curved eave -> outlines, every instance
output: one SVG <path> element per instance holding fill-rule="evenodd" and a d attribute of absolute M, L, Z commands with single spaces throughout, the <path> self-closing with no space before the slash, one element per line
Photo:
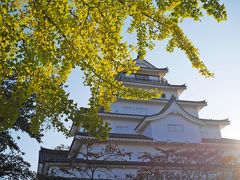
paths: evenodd
<path fill-rule="evenodd" d="M 230 122 L 228 118 L 226 119 L 219 120 L 207 119 L 199 119 L 204 122 L 208 125 L 219 125 L 219 126 L 221 129 L 227 126 L 228 125 L 230 125 Z"/>
<path fill-rule="evenodd" d="M 126 81 L 122 81 L 122 83 L 126 85 L 130 85 L 140 87 L 146 87 L 155 88 L 170 89 L 176 89 L 182 91 L 186 89 L 188 87 L 185 84 L 181 85 L 167 85 L 155 84 L 151 84 L 151 82 L 147 83 L 131 82 Z"/>
<path fill-rule="evenodd" d="M 155 141 L 152 139 L 142 139 L 126 138 L 108 138 L 107 142 L 128 142 L 143 143 L 147 143 L 145 142 L 151 143 Z M 91 141 L 91 140 L 93 141 L 97 139 L 95 138 L 90 136 L 86 136 L 76 135 L 75 138 L 77 140 L 86 140 Z"/>
<path fill-rule="evenodd" d="M 141 73 L 151 75 L 157 75 L 161 77 L 164 77 L 168 72 L 168 68 L 154 68 L 140 67 L 140 70 L 139 68 L 138 73 Z"/>
<path fill-rule="evenodd" d="M 114 113 L 98 113 L 99 116 L 102 117 L 118 118 L 127 119 L 136 119 L 141 120 L 145 117 L 142 115 L 138 115 L 128 114 Z"/>
<path fill-rule="evenodd" d="M 187 119 L 197 124 L 202 125 L 206 125 L 206 123 L 202 121 L 195 117 L 192 117 L 187 114 L 181 113 L 161 113 L 163 114 L 158 114 L 154 116 L 148 117 L 145 118 L 139 125 L 140 126 L 138 126 L 134 129 L 138 132 L 145 128 L 149 122 L 156 120 L 161 119 L 165 117 L 169 114 L 179 114 L 183 116 Z"/>
<path fill-rule="evenodd" d="M 200 109 L 201 109 L 206 106 L 207 106 L 207 102 L 205 100 L 201 101 L 194 101 L 180 100 L 176 100 L 180 105 L 191 106 L 195 106 L 199 108 Z M 158 99 L 142 100 L 128 100 L 121 98 L 118 97 L 119 100 L 127 101 L 132 102 L 140 102 L 146 104 L 152 103 L 167 104 L 169 100 L 170 99 L 162 99 L 164 98 Z"/>
<path fill-rule="evenodd" d="M 199 124 L 200 125 L 218 125 L 221 129 L 227 126 L 228 125 L 230 125 L 230 121 L 227 119 L 220 120 L 216 120 L 210 119 L 212 120 L 207 119 L 203 119 L 191 118 L 187 118 L 190 120 L 195 123 Z M 146 118 L 140 122 L 138 126 L 134 129 L 138 132 L 145 128 L 150 122 L 154 120 L 152 116 L 152 119 L 148 119 Z"/>

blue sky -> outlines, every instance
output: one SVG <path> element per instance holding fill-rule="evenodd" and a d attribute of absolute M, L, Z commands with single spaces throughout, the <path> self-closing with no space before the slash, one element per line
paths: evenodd
<path fill-rule="evenodd" d="M 230 138 L 240 139 L 240 66 L 240 1 L 228 0 L 224 0 L 228 13 L 228 20 L 225 22 L 217 23 L 212 17 L 205 17 L 202 21 L 197 23 L 190 20 L 186 21 L 181 25 L 187 35 L 199 49 L 202 58 L 210 70 L 215 73 L 215 78 L 204 78 L 192 67 L 185 54 L 181 51 L 177 49 L 172 54 L 165 51 L 166 42 L 157 43 L 155 49 L 147 53 L 146 59 L 157 67 L 169 67 L 169 72 L 166 76 L 170 84 L 187 84 L 187 89 L 180 97 L 181 99 L 194 100 L 206 100 L 209 104 L 200 113 L 200 117 L 205 118 L 220 119 L 229 118 L 231 125 L 225 128 L 222 132 L 223 137 Z M 53 148 L 60 144 L 71 145 L 72 138 L 66 139 L 62 134 L 55 131 L 47 131 L 43 139 L 43 143 L 39 144 L 29 138 L 24 134 L 20 134 L 22 140 L 18 141 L 22 151 L 26 153 L 25 159 L 32 164 L 32 169 L 36 171 L 37 169 L 38 153 L 40 146 L 48 148 Z M 69 87 L 68 89 L 72 98 L 81 106 L 87 106 L 90 95 L 88 87 L 84 87 L 82 78 L 83 74 L 78 70 L 74 70 L 68 80 Z M 132 36 L 126 38 L 131 42 L 135 42 Z M 132 54 L 132 58 L 136 58 L 136 54 Z"/>

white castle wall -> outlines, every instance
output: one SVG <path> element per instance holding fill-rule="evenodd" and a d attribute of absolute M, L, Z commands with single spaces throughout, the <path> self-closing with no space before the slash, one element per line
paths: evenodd
<path fill-rule="evenodd" d="M 112 167 L 111 170 L 107 171 L 106 168 L 98 168 L 94 173 L 94 179 L 109 179 L 124 180 L 126 179 L 126 175 L 136 175 L 137 171 L 137 168 L 135 167 L 128 167 L 122 166 L 120 167 Z M 67 173 L 61 170 L 60 167 L 56 166 L 51 166 L 48 171 L 49 173 L 53 172 L 54 174 L 52 175 L 58 177 L 71 178 L 83 178 L 90 179 L 89 175 L 91 174 L 90 169 L 88 170 L 88 174 L 80 171 L 75 169 L 74 168 L 69 171 L 71 173 Z"/>
<path fill-rule="evenodd" d="M 166 99 L 170 99 L 173 94 L 178 100 L 178 98 L 179 94 L 178 94 L 177 90 L 169 90 L 165 91 L 162 91 L 165 93 L 166 97 Z"/>
<path fill-rule="evenodd" d="M 166 104 L 154 103 L 147 103 L 136 101 L 117 101 L 111 104 L 111 112 L 116 113 L 128 114 L 147 115 L 152 115 L 160 112 L 161 110 L 165 105 Z M 196 106 L 182 105 L 185 111 L 192 115 L 196 117 L 199 117 L 198 112 L 198 110 Z"/>
<path fill-rule="evenodd" d="M 160 120 L 156 120 L 151 122 L 152 132 L 152 138 L 153 138 L 160 141 L 181 142 L 197 143 L 201 142 L 201 137 L 199 127 L 196 123 L 191 122 L 183 117 L 179 115 L 176 115 L 170 114 Z M 179 130 L 173 131 L 175 130 L 171 130 L 171 126 L 175 126 L 173 125 L 179 126 L 183 126 L 183 131 Z"/>
<path fill-rule="evenodd" d="M 197 112 L 199 112 L 196 106 L 182 105 L 180 106 L 187 112 L 192 115 L 196 117 L 199 117 L 199 113 Z"/>
<path fill-rule="evenodd" d="M 128 142 L 124 142 L 118 141 L 120 142 L 111 142 L 112 145 L 115 145 L 123 151 L 121 152 L 128 152 L 132 153 L 131 157 L 129 158 L 128 156 L 122 157 L 113 157 L 110 159 L 106 159 L 109 160 L 117 160 L 122 161 L 120 160 L 131 161 L 137 161 L 142 162 L 142 160 L 138 157 L 141 157 L 145 151 L 153 155 L 154 154 L 158 153 L 157 152 L 156 148 L 152 144 L 148 143 L 144 143 Z M 93 152 L 102 152 L 105 147 L 106 144 L 95 144 L 93 147 Z M 84 148 L 81 148 L 78 153 L 77 158 L 83 158 L 82 153 L 86 151 L 85 150 Z M 104 159 L 104 157 L 103 157 L 101 158 L 97 159 L 100 160 Z"/>
<path fill-rule="evenodd" d="M 152 129 L 152 124 L 150 123 L 141 133 L 148 137 L 149 137 L 153 138 Z"/>
<path fill-rule="evenodd" d="M 141 162 L 142 160 L 138 158 L 142 156 L 144 152 L 148 152 L 148 153 L 152 154 L 152 155 L 157 153 L 157 151 L 154 146 L 148 143 L 118 143 L 118 147 L 122 148 L 123 149 L 127 152 L 132 152 L 132 155 L 130 160 L 127 161 L 139 161 Z"/>
<path fill-rule="evenodd" d="M 154 119 L 148 123 L 144 129 L 140 132 L 141 134 L 154 139 L 152 142 L 135 142 L 138 140 L 129 140 L 129 139 L 114 141 L 118 146 L 121 149 L 126 152 L 132 152 L 131 158 L 127 157 L 127 156 L 122 159 L 116 157 L 108 160 L 127 161 L 143 161 L 139 158 L 145 153 L 155 154 L 158 153 L 158 148 L 163 148 L 168 145 L 179 144 L 175 142 L 192 143 L 200 143 L 202 138 L 207 138 L 220 139 L 221 137 L 220 127 L 216 125 L 201 125 L 188 119 L 182 115 L 175 113 L 182 113 L 182 109 L 177 106 L 178 102 L 168 110 L 168 114 L 160 119 Z M 160 112 L 162 108 L 167 104 L 165 103 L 158 103 L 134 101 L 128 101 L 120 100 L 111 104 L 111 112 L 114 113 L 128 114 L 143 115 L 152 115 Z M 112 118 L 104 117 L 104 121 L 109 121 L 111 129 L 110 133 L 137 134 L 135 129 L 142 120 L 138 119 Z M 108 175 L 100 171 L 95 173 L 94 179 L 108 179 L 111 175 L 111 179 L 126 179 L 126 174 L 136 174 L 138 166 L 132 167 L 122 165 L 121 167 L 117 166 L 111 166 L 111 171 Z M 59 167 L 52 164 L 48 171 L 48 173 L 55 171 L 57 176 L 68 177 L 89 178 L 87 175 L 73 170 L 73 176 L 60 171 Z M 173 94 L 177 100 L 182 90 L 180 89 L 163 86 L 157 88 L 165 94 L 165 99 L 170 99 Z M 193 104 L 192 106 L 183 102 L 180 106 L 187 112 L 195 117 L 199 117 L 197 106 Z M 156 87 L 156 85 L 148 83 L 143 84 L 133 83 L 128 87 L 143 88 L 149 90 Z M 106 144 L 97 144 L 99 143 L 93 145 L 93 152 L 100 152 L 104 149 Z M 83 158 L 82 153 L 85 149 L 80 149 L 76 158 Z M 157 77 L 149 76 L 150 80 L 157 80 Z M 152 67 L 145 62 L 139 62 L 148 67 Z M 239 146 L 237 149 L 237 156 L 239 153 Z"/>
<path fill-rule="evenodd" d="M 204 138 L 217 139 L 221 139 L 221 132 L 219 126 L 215 125 L 216 126 L 202 126 L 200 129 L 201 137 Z"/>
<path fill-rule="evenodd" d="M 104 120 L 109 123 L 110 123 L 111 130 L 110 133 L 121 133 L 134 134 L 136 133 L 135 129 L 138 124 L 139 124 L 141 120 L 129 119 L 121 119 L 113 118 L 109 118 Z"/>
<path fill-rule="evenodd" d="M 114 102 L 111 106 L 111 111 L 115 113 L 131 114 L 146 115 L 150 115 L 158 113 L 162 109 L 164 105 L 158 104 L 150 104 L 134 102 L 126 101 L 127 102 L 120 101 L 122 102 L 116 101 L 118 102 Z"/>

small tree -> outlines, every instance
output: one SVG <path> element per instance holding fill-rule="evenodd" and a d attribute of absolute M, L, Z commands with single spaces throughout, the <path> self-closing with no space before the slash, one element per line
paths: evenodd
<path fill-rule="evenodd" d="M 34 179 L 35 175 L 35 173 L 28 168 L 30 168 L 30 164 L 23 159 L 22 156 L 24 154 L 19 148 L 11 136 L 11 134 L 7 131 L 0 133 L 0 178 L 7 179 L 16 180 L 23 179 L 25 180 L 30 179 Z"/>
<path fill-rule="evenodd" d="M 18 179 L 16 180 L 23 179 L 32 179 L 35 177 L 35 173 L 30 170 L 30 164 L 24 160 L 22 156 L 24 154 L 18 146 L 16 142 L 12 136 L 12 132 L 19 131 L 28 134 L 32 138 L 40 142 L 43 135 L 43 129 L 41 128 L 36 131 L 32 131 L 31 126 L 33 117 L 36 115 L 36 94 L 32 94 L 22 106 L 18 111 L 18 113 L 14 114 L 15 109 L 10 107 L 6 104 L 3 104 L 0 108 L 4 108 L 8 109 L 6 113 L 11 113 L 15 117 L 13 126 L 9 129 L 4 131 L 0 131 L 0 179 Z M 14 99 L 14 95 L 16 92 L 16 77 L 12 77 L 0 84 L 0 96 L 5 98 L 6 101 L 10 102 Z M 0 115 L 0 127 L 4 121 L 8 122 L 10 124 L 12 123 L 3 112 Z M 15 99 L 14 104 L 19 102 Z M 2 102 L 0 98 L 0 104 Z M 18 136 L 17 139 L 21 139 Z"/>
<path fill-rule="evenodd" d="M 111 167 L 107 165 L 103 165 L 102 161 L 103 162 L 120 160 L 122 161 L 126 158 L 130 160 L 132 152 L 128 152 L 114 144 L 109 144 L 103 145 L 105 146 L 98 150 L 94 149 L 96 144 L 101 146 L 101 143 L 91 142 L 84 142 L 81 148 L 80 156 L 83 161 L 82 165 L 81 166 L 77 166 L 73 164 L 72 163 L 70 167 L 65 167 L 60 169 L 60 171 L 75 177 L 79 174 L 81 174 L 81 176 L 86 177 L 90 179 L 92 179 L 96 178 L 97 174 L 97 173 L 101 173 L 105 175 L 106 177 L 111 178 L 115 178 L 117 177 L 112 177 L 112 169 Z M 56 175 L 56 172 L 53 171 L 51 175 Z"/>
<path fill-rule="evenodd" d="M 150 163 L 150 166 L 139 169 L 137 175 L 133 179 L 155 180 L 162 179 L 185 179 L 189 180 L 196 179 L 216 179 L 223 178 L 223 179 L 231 177 L 232 178 L 237 179 L 237 171 L 239 171 L 239 166 L 236 162 L 234 156 L 225 155 L 222 151 L 214 149 L 206 148 L 202 148 L 182 149 L 178 149 L 169 149 L 165 150 L 163 149 L 159 149 L 159 153 L 155 155 L 151 155 L 150 153 L 145 153 L 139 158 L 143 160 L 142 161 Z"/>

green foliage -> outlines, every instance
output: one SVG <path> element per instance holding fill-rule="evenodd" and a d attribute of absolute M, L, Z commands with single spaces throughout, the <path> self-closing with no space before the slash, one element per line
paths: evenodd
<path fill-rule="evenodd" d="M 19 109 L 19 113 L 11 130 L 8 130 L 0 132 L 0 178 L 17 180 L 20 179 L 34 179 L 35 173 L 30 170 L 30 164 L 24 160 L 22 156 L 24 153 L 20 149 L 12 136 L 12 132 L 19 131 L 28 134 L 32 138 L 40 142 L 43 135 L 43 129 L 39 129 L 37 132 L 33 133 L 30 126 L 32 118 L 35 114 L 35 106 L 36 96 L 32 95 L 26 102 L 23 107 Z M 0 87 L 2 91 L 7 99 L 11 99 L 15 85 L 15 78 L 11 78 L 11 80 L 4 82 Z M 0 123 L 5 122 L 4 116 L 0 116 Z M 21 139 L 18 136 L 17 139 Z"/>
<path fill-rule="evenodd" d="M 64 116 L 66 121 L 72 120 L 77 124 L 93 132 L 105 132 L 108 127 L 101 119 L 91 114 L 94 118 L 77 119 L 83 116 L 77 108 L 64 89 L 63 85 L 67 80 L 73 68 L 79 67 L 84 72 L 85 84 L 90 87 L 92 95 L 90 101 L 91 112 L 96 113 L 98 108 L 102 106 L 109 110 L 110 104 L 116 100 L 116 95 L 130 99 L 156 97 L 157 91 L 150 92 L 127 88 L 123 86 L 121 82 L 116 80 L 117 74 L 121 72 L 135 73 L 138 69 L 130 57 L 131 50 L 136 50 L 142 59 L 146 55 L 146 48 L 153 49 L 155 40 L 163 41 L 168 38 L 169 42 L 166 49 L 171 52 L 177 47 L 184 51 L 192 64 L 201 74 L 207 77 L 213 76 L 201 60 L 198 51 L 183 32 L 179 25 L 184 19 L 189 18 L 199 21 L 205 13 L 214 17 L 217 21 L 226 20 L 226 13 L 224 5 L 220 5 L 218 0 L 134 0 L 81 0 L 77 1 L 73 0 L 54 1 L 46 0 L 26 0 L 22 1 L 9 0 L 0 2 L 0 84 L 15 81 L 9 97 L 2 85 L 0 95 L 0 117 L 1 121 L 0 132 L 13 127 L 20 112 L 18 111 L 34 96 L 34 114 L 31 118 L 31 131 L 36 134 L 45 122 L 63 132 L 67 132 L 62 120 Z M 125 19 L 130 19 L 129 33 L 136 32 L 138 43 L 137 47 L 124 42 L 121 34 Z"/>

